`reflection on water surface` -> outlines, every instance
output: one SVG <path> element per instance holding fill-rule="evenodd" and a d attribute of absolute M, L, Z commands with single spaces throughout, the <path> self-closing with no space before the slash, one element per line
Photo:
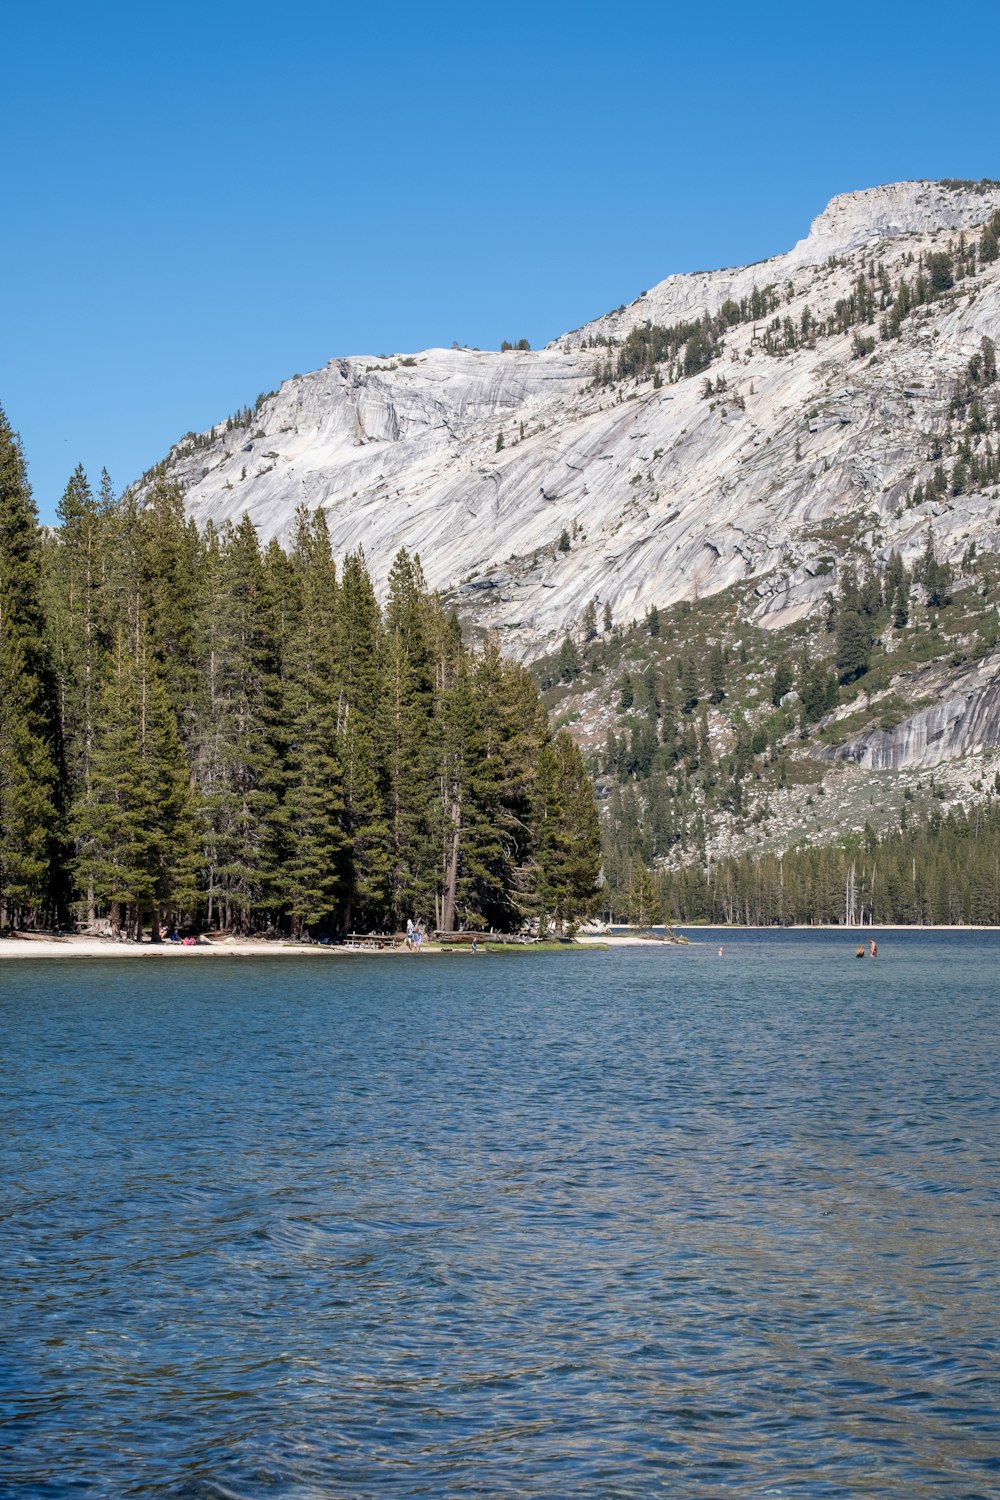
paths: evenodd
<path fill-rule="evenodd" d="M 726 934 L 725 946 L 599 954 L 137 963 L 15 962 L 0 970 L 0 1332 L 0 1491 L 28 1496 L 595 1496 L 988 1496 L 1000 1491 L 996 1165 L 1000 1092 L 994 975 L 1000 940 L 980 935 L 886 934 L 877 963 L 855 963 L 849 935 Z"/>

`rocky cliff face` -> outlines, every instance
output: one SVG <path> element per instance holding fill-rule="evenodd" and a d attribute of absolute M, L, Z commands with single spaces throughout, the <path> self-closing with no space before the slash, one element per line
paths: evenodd
<path fill-rule="evenodd" d="M 832 762 L 850 762 L 870 770 L 931 769 L 962 757 L 1000 749 L 1000 653 L 994 652 L 982 660 L 975 669 L 941 685 L 943 695 L 937 703 L 910 716 L 891 730 L 872 730 L 835 747 L 816 751 L 818 758 Z"/>
<path fill-rule="evenodd" d="M 894 287 L 926 255 L 963 231 L 973 235 L 1000 205 L 1000 189 L 901 183 L 835 198 L 792 251 L 754 267 L 670 277 L 637 301 L 533 353 L 434 349 L 412 356 L 346 358 L 284 384 L 248 422 L 181 443 L 167 456 L 167 473 L 182 484 L 190 515 L 219 525 L 248 512 L 265 538 L 288 538 L 297 506 L 324 507 L 338 553 L 362 546 L 376 579 L 383 580 L 399 547 L 418 551 L 431 585 L 452 593 L 463 610 L 500 632 L 509 652 L 534 658 L 576 625 L 590 602 L 609 603 L 616 620 L 640 617 L 648 608 L 754 580 L 756 618 L 774 626 L 799 620 L 819 603 L 845 551 L 885 558 L 894 547 L 912 562 L 932 522 L 939 555 L 958 557 L 973 537 L 981 548 L 1000 550 L 997 495 L 972 491 L 907 507 L 911 487 L 930 473 L 934 440 L 944 431 L 955 383 L 984 338 L 1000 330 L 1000 261 L 988 265 L 903 322 L 899 339 L 879 342 L 877 321 L 860 329 L 875 345 L 859 355 L 856 327 L 775 350 L 773 319 L 797 329 L 829 318 L 875 264 Z M 619 340 L 645 320 L 665 325 L 707 313 L 770 287 L 774 310 L 731 326 L 709 368 L 671 384 L 649 379 L 594 384 L 595 363 L 614 354 L 599 341 Z"/>

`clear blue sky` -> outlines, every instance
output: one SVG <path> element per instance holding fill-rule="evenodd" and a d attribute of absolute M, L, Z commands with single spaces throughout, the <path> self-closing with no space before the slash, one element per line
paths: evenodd
<path fill-rule="evenodd" d="M 495 9 L 460 3 L 186 3 L 34 3 L 6 9 L 0 118 L 3 164 L 0 246 L 0 403 L 24 440 L 40 514 L 50 519 L 71 467 L 82 461 L 95 481 L 103 464 L 121 489 L 187 430 L 205 428 L 291 374 L 316 368 L 337 354 L 411 350 L 458 341 L 488 348 L 524 336 L 535 346 L 631 297 L 672 272 L 752 261 L 790 247 L 834 193 L 907 177 L 1000 177 L 1000 9 L 920 3 L 760 4 L 515 0 Z"/>

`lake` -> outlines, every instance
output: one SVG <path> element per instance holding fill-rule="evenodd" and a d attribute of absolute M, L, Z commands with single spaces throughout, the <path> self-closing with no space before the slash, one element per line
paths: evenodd
<path fill-rule="evenodd" d="M 30 1497 L 295 1497 L 760 1497 L 987 1497 L 1000 1493 L 998 1198 L 1000 1087 L 996 981 L 1000 934 L 879 933 L 880 959 L 857 961 L 852 933 L 728 933 L 688 949 L 645 947 L 607 953 L 9 962 L 0 966 L 0 1494 Z"/>

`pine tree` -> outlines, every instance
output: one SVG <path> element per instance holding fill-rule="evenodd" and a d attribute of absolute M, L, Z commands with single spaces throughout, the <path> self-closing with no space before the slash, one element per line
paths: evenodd
<path fill-rule="evenodd" d="M 846 608 L 841 611 L 837 629 L 836 662 L 841 683 L 846 683 L 854 680 L 868 670 L 870 658 L 871 640 L 868 628 L 861 613 L 854 609 Z"/>
<path fill-rule="evenodd" d="M 631 864 L 629 888 L 628 913 L 630 923 L 637 928 L 646 928 L 654 926 L 661 921 L 662 913 L 660 892 L 656 882 L 648 868 L 640 858 L 634 858 Z"/>
<path fill-rule="evenodd" d="M 592 600 L 585 607 L 582 623 L 584 641 L 588 643 L 595 639 L 598 633 L 597 628 L 597 619 L 596 602 Z"/>
<path fill-rule="evenodd" d="M 97 727 L 98 684 L 102 678 L 106 648 L 101 629 L 102 529 L 101 510 L 81 466 L 73 472 L 59 505 L 60 531 L 46 542 L 43 554 L 43 571 L 46 623 L 57 689 L 58 724 L 67 798 L 88 787 Z M 96 916 L 93 891 L 83 893 L 88 919 L 92 922 Z"/>
<path fill-rule="evenodd" d="M 700 695 L 700 688 L 696 661 L 691 657 L 686 657 L 683 662 L 681 670 L 681 687 L 682 711 L 686 714 L 691 713 L 698 704 Z"/>
<path fill-rule="evenodd" d="M 206 542 L 209 557 L 206 572 L 206 636 L 200 648 L 202 682 L 201 715 L 193 745 L 194 772 L 202 800 L 208 920 L 246 933 L 256 912 L 266 909 L 274 894 L 273 830 L 282 787 L 276 732 L 280 714 L 279 647 L 274 625 L 274 601 L 253 524 L 245 516 L 237 528 L 227 530 L 214 548 Z"/>
<path fill-rule="evenodd" d="M 389 832 L 389 911 L 397 927 L 410 915 L 427 916 L 432 906 L 438 870 L 434 818 L 434 759 L 435 753 L 434 690 L 428 626 L 428 606 L 419 561 L 401 550 L 390 571 L 379 704 L 379 754 L 384 764 Z"/>
<path fill-rule="evenodd" d="M 544 935 L 550 917 L 554 918 L 557 932 L 561 932 L 564 925 L 592 912 L 598 899 L 596 883 L 601 861 L 600 826 L 592 787 L 578 747 L 564 730 L 543 748 L 538 757 L 535 799 L 536 850 L 535 855 L 534 908 L 538 918 L 540 934 Z"/>
<path fill-rule="evenodd" d="M 794 678 L 791 667 L 787 661 L 782 660 L 776 669 L 771 688 L 771 702 L 776 707 L 780 706 L 782 698 L 793 688 Z"/>
<path fill-rule="evenodd" d="M 382 774 L 377 752 L 381 653 L 381 617 L 370 579 L 360 551 L 345 558 L 341 589 L 341 685 L 339 722 L 344 798 L 344 830 L 348 841 L 344 865 L 344 929 L 349 930 L 358 920 L 369 925 L 381 921 L 388 892 L 390 867 L 389 836 L 382 785 Z"/>
<path fill-rule="evenodd" d="M 193 732 L 201 683 L 197 663 L 197 625 L 202 598 L 202 576 L 204 553 L 194 521 L 185 520 L 183 499 L 178 485 L 156 481 L 137 519 L 138 604 L 147 641 L 163 666 L 163 680 L 186 744 Z"/>
<path fill-rule="evenodd" d="M 895 629 L 903 629 L 909 624 L 909 589 L 905 575 L 898 578 L 893 597 L 893 624 Z"/>
<path fill-rule="evenodd" d="M 98 725 L 89 783 L 82 787 L 70 818 L 77 851 L 74 863 L 79 884 L 110 909 L 113 930 L 124 926 L 129 935 L 138 938 L 146 914 L 151 917 L 154 937 L 158 937 L 161 915 L 191 913 L 197 901 L 198 877 L 197 812 L 176 721 L 161 670 L 141 636 L 136 646 L 119 630 L 99 702 Z"/>
<path fill-rule="evenodd" d="M 325 518 L 319 510 L 312 519 L 299 515 L 292 560 L 297 582 L 296 617 L 284 657 L 284 716 L 288 737 L 284 795 L 279 824 L 283 844 L 278 887 L 295 936 L 300 936 L 306 925 L 330 925 L 341 893 L 345 839 L 341 824 L 343 792 L 338 740 L 337 582 Z"/>
<path fill-rule="evenodd" d="M 503 660 L 496 642 L 489 638 L 475 663 L 464 654 L 457 658 L 450 687 L 442 697 L 442 786 L 445 791 L 442 924 L 446 929 L 459 913 L 463 925 L 505 929 L 519 926 L 522 914 L 521 893 L 533 887 L 531 815 L 534 777 L 540 751 L 548 738 L 547 724 L 530 677 L 524 669 Z"/>
<path fill-rule="evenodd" d="M 472 687 L 461 647 L 461 632 L 456 632 L 444 659 L 441 688 L 437 698 L 439 765 L 442 888 L 436 904 L 440 928 L 446 931 L 455 931 L 460 874 L 468 863 L 472 766 L 476 760 L 478 725 Z"/>
<path fill-rule="evenodd" d="M 709 668 L 710 684 L 710 700 L 714 705 L 722 702 L 726 696 L 726 663 L 724 651 L 720 644 L 716 644 L 712 649 Z"/>
<path fill-rule="evenodd" d="M 52 685 L 41 602 L 41 552 L 36 515 L 19 444 L 0 408 L 0 926 L 35 920 L 49 892 L 52 846 L 57 828 L 57 745 Z"/>
<path fill-rule="evenodd" d="M 582 667 L 581 657 L 577 647 L 571 636 L 567 634 L 564 638 L 558 654 L 557 663 L 560 681 L 568 683 L 580 674 Z"/>

